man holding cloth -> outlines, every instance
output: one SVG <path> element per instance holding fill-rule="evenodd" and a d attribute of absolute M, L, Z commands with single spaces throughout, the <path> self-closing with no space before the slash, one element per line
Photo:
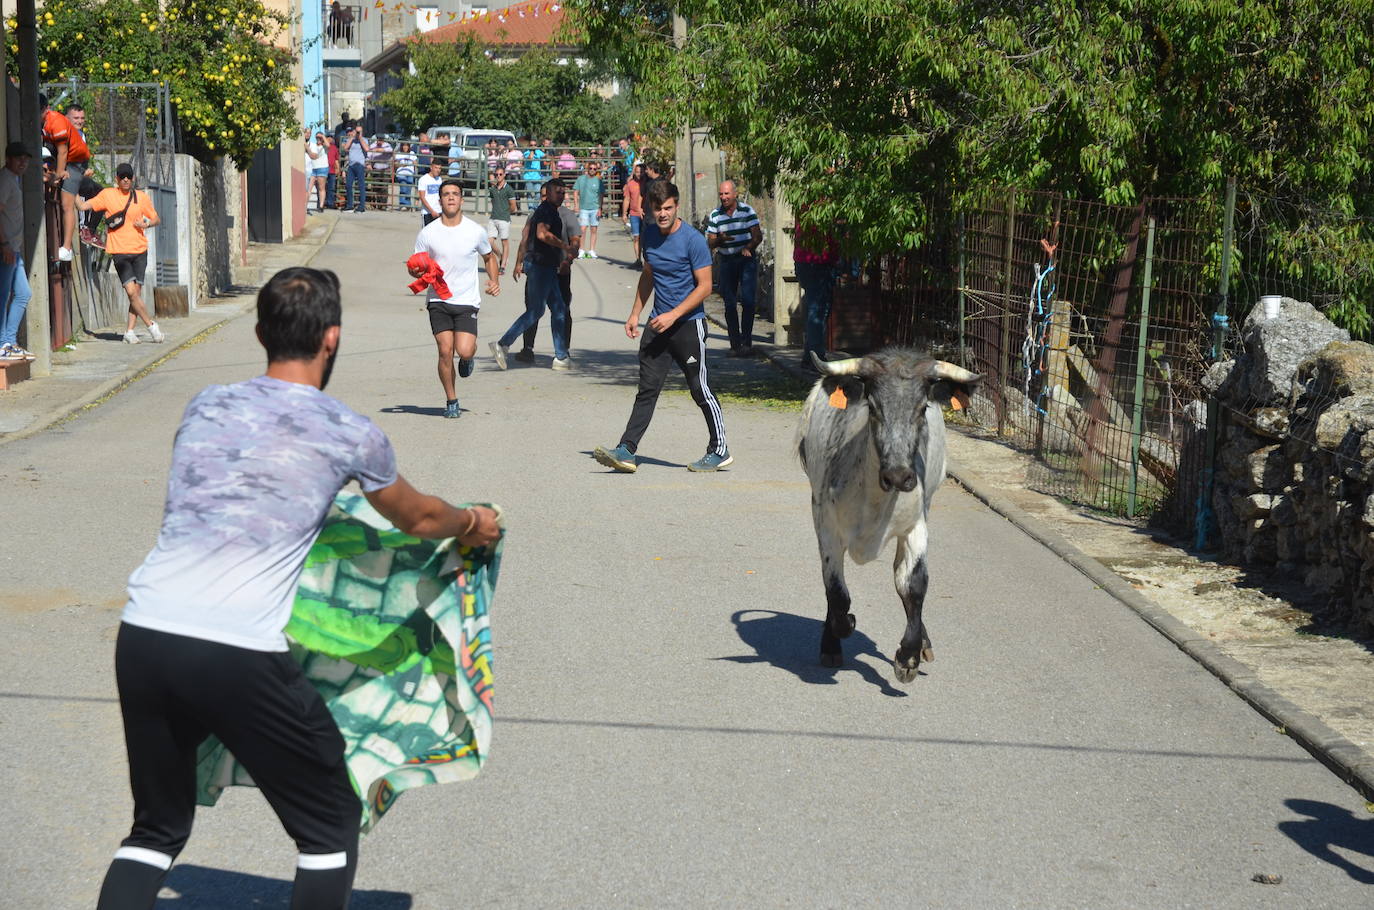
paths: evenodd
<path fill-rule="evenodd" d="M 82 211 L 96 211 L 104 213 L 107 227 L 106 250 L 112 257 L 116 271 L 129 299 L 129 311 L 124 342 L 131 344 L 141 343 L 134 330 L 139 318 L 146 324 L 152 341 L 160 343 L 166 339 L 157 324 L 150 319 L 141 295 L 147 267 L 148 242 L 145 230 L 161 222 L 147 193 L 139 193 L 134 186 L 134 171 L 129 163 L 121 163 L 116 169 L 116 187 L 106 188 L 89 201 L 76 196 L 74 205 Z"/>
<path fill-rule="evenodd" d="M 456 393 L 454 357 L 459 357 L 458 375 L 465 378 L 471 374 L 476 346 L 478 318 L 481 302 L 477 273 L 478 258 L 484 261 L 487 275 L 486 294 L 499 295 L 498 262 L 489 242 L 486 230 L 473 219 L 462 217 L 462 188 L 459 180 L 450 178 L 440 186 L 441 217 L 421 229 L 416 239 L 414 253 L 425 253 L 442 271 L 443 281 L 451 293 L 445 298 L 436 286 L 431 288 L 427 304 L 432 334 L 438 349 L 438 374 L 446 395 L 445 418 L 459 418 L 461 411 Z M 413 267 L 408 270 L 415 279 L 426 274 L 423 269 Z"/>

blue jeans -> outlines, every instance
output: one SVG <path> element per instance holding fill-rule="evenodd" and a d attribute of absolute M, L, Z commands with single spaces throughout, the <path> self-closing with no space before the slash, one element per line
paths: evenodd
<path fill-rule="evenodd" d="M 718 290 L 723 300 L 730 346 L 732 350 L 751 347 L 756 298 L 757 272 L 757 260 L 752 256 L 723 254 L 719 256 L 717 278 Z M 737 298 L 743 314 L 738 313 L 736 304 Z"/>
<path fill-rule="evenodd" d="M 336 193 L 337 187 L 337 178 L 335 173 L 332 169 L 326 176 L 326 189 L 325 193 L 326 201 L 326 208 L 337 208 L 337 197 Z"/>
<path fill-rule="evenodd" d="M 346 201 L 345 208 L 354 209 L 359 212 L 364 211 L 365 203 L 365 165 L 361 163 L 349 163 L 346 174 Z M 356 202 L 355 206 L 355 186 L 357 191 Z"/>
<path fill-rule="evenodd" d="M 18 329 L 22 322 L 32 293 L 22 257 L 16 254 L 13 265 L 6 265 L 0 259 L 0 301 L 4 301 L 0 308 L 0 344 L 17 344 Z"/>
<path fill-rule="evenodd" d="M 560 360 L 568 357 L 567 345 L 565 340 L 568 336 L 568 309 L 559 286 L 557 271 L 553 266 L 531 263 L 526 270 L 527 284 L 525 301 L 526 309 L 501 338 L 498 344 L 508 348 L 529 328 L 535 326 L 542 317 L 546 306 L 549 311 L 555 358 Z"/>
<path fill-rule="evenodd" d="M 399 197 L 399 205 L 403 208 L 408 208 L 412 207 L 412 188 L 415 183 L 415 178 L 411 176 L 396 175 L 395 181 L 398 187 Z"/>
<path fill-rule="evenodd" d="M 802 290 L 803 303 L 806 314 L 803 357 L 813 351 L 819 356 L 826 354 L 827 326 L 832 304 L 835 273 L 834 266 L 805 263 L 795 263 L 795 272 Z"/>

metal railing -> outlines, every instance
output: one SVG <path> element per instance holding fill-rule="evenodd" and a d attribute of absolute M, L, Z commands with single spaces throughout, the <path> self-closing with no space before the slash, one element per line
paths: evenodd
<path fill-rule="evenodd" d="M 360 35 L 364 8 L 360 5 L 340 4 L 336 2 L 322 4 L 323 47 L 327 49 L 343 49 L 356 50 L 360 49 Z"/>

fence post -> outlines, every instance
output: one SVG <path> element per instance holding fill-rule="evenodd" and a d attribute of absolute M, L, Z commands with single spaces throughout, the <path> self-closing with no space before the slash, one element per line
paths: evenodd
<path fill-rule="evenodd" d="M 1141 304 L 1141 313 L 1138 335 L 1137 357 L 1131 443 L 1131 471 L 1128 495 L 1127 513 L 1130 518 L 1136 515 L 1145 387 L 1145 372 L 1152 278 L 1152 265 L 1156 223 L 1155 218 L 1151 217 L 1148 222 Z"/>
<path fill-rule="evenodd" d="M 965 214 L 959 213 L 957 220 L 958 281 L 957 294 L 958 316 L 958 363 L 961 368 L 968 369 L 965 344 L 966 316 L 965 273 Z"/>
<path fill-rule="evenodd" d="M 1003 264 L 1003 307 L 1000 319 L 999 372 L 997 379 L 997 430 L 999 438 L 1005 432 L 1007 412 L 1006 386 L 1010 373 L 1009 350 L 1010 346 L 1011 322 L 1012 269 L 1013 261 L 1015 213 L 1015 190 L 1010 190 L 1007 196 L 1007 207 Z"/>
<path fill-rule="evenodd" d="M 1233 176 L 1227 182 L 1224 210 L 1222 255 L 1217 304 L 1211 319 L 1213 363 L 1223 357 L 1226 335 L 1229 324 L 1228 311 L 1229 277 L 1233 248 L 1234 218 L 1236 194 L 1236 183 Z M 1210 534 L 1211 504 L 1214 481 L 1216 451 L 1221 417 L 1219 402 L 1215 396 L 1210 396 L 1207 405 L 1207 425 L 1203 463 L 1197 504 L 1195 549 L 1205 550 Z"/>

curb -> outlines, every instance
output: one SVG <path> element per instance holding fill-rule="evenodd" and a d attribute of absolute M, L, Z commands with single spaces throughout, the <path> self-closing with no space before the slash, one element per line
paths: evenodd
<path fill-rule="evenodd" d="M 1097 586 L 1140 616 L 1144 621 L 1229 687 L 1232 691 L 1367 800 L 1374 803 L 1374 756 L 1259 680 L 1252 669 L 1229 655 L 1133 588 L 1128 582 L 998 493 L 973 474 L 951 465 L 947 469 L 947 476 L 988 507 L 1090 579 Z M 790 376 L 810 381 L 816 377 L 779 358 L 775 350 L 761 351 L 763 358 Z"/>
<path fill-rule="evenodd" d="M 242 304 L 236 312 L 230 313 L 172 347 L 156 352 L 132 364 L 121 373 L 102 383 L 93 390 L 73 401 L 56 407 L 35 419 L 28 427 L 0 436 L 0 446 L 28 438 L 59 424 L 92 407 L 146 375 L 164 363 L 178 356 L 181 352 L 217 331 L 229 322 L 241 316 L 251 308 L 251 302 Z M 303 259 L 300 265 L 309 265 L 329 241 L 339 221 L 334 219 L 321 240 Z"/>
<path fill-rule="evenodd" d="M 983 483 L 976 476 L 951 465 L 946 475 L 980 501 L 1094 582 L 1100 588 L 1139 615 L 1147 623 L 1228 686 L 1235 693 L 1359 793 L 1366 801 L 1374 801 L 1374 758 L 1314 716 L 1260 681 L 1251 668 L 1224 653 L 1220 647 L 1203 637 L 1137 591 L 1129 583 Z"/>

